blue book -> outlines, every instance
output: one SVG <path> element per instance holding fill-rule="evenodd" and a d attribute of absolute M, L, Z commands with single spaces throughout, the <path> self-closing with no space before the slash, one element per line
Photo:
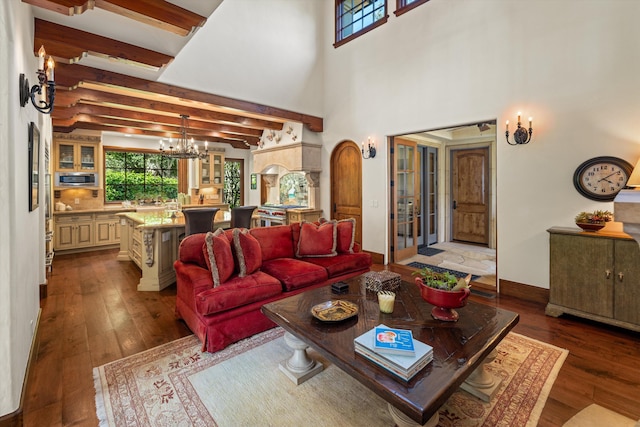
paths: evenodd
<path fill-rule="evenodd" d="M 415 351 L 414 342 L 411 330 L 391 328 L 381 324 L 375 328 L 373 347 L 375 351 L 384 353 L 409 356 L 415 356 Z"/>

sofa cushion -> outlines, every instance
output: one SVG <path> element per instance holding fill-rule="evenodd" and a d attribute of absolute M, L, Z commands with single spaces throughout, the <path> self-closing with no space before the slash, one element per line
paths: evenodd
<path fill-rule="evenodd" d="M 336 255 L 336 243 L 337 239 L 336 230 L 336 221 L 331 221 L 321 224 L 317 224 L 303 221 L 300 230 L 300 235 L 296 255 L 299 257 L 331 257 Z"/>
<path fill-rule="evenodd" d="M 371 265 L 371 255 L 368 253 L 358 253 L 346 254 L 339 254 L 335 257 L 327 258 L 308 258 L 304 260 L 308 262 L 326 269 L 329 277 L 336 277 L 340 275 L 360 270 L 368 269 Z"/>
<path fill-rule="evenodd" d="M 234 260 L 231 248 L 231 244 L 222 229 L 218 229 L 214 233 L 208 232 L 205 237 L 205 243 L 201 250 L 206 254 L 206 263 L 212 275 L 213 283 L 214 288 L 219 286 L 230 278 L 234 271 Z"/>
<path fill-rule="evenodd" d="M 257 239 L 250 234 L 247 229 L 234 228 L 233 231 L 233 242 L 238 262 L 239 272 L 239 277 L 243 277 L 256 271 L 261 267 L 262 259 L 261 247 Z"/>
<path fill-rule="evenodd" d="M 337 233 L 336 251 L 339 253 L 354 253 L 355 234 L 356 224 L 354 218 L 338 220 L 336 227 L 337 229 L 336 235 Z"/>
<path fill-rule="evenodd" d="M 292 236 L 291 227 L 287 225 L 281 225 L 283 226 L 261 227 L 250 229 L 250 234 L 256 238 L 260 244 L 263 262 L 268 260 L 280 258 L 294 258 L 294 250 Z"/>
<path fill-rule="evenodd" d="M 235 276 L 220 286 L 208 289 L 199 293 L 196 297 L 196 310 L 202 315 L 209 315 L 238 307 L 247 305 L 257 301 L 261 301 L 276 295 L 282 293 L 282 287 L 280 283 L 277 279 L 259 271 L 244 277 Z"/>
<path fill-rule="evenodd" d="M 274 277 L 280 281 L 284 290 L 289 291 L 297 289 L 318 283 L 328 279 L 328 274 L 325 268 L 300 260 L 292 258 L 281 258 L 267 261 L 263 261 L 261 271 L 266 273 Z"/>
<path fill-rule="evenodd" d="M 207 268 L 207 264 L 206 260 L 207 256 L 206 252 L 203 253 L 203 246 L 205 243 L 205 233 L 199 233 L 187 236 L 180 242 L 179 249 L 179 260 L 184 263 L 188 263 L 195 264 L 203 268 Z"/>

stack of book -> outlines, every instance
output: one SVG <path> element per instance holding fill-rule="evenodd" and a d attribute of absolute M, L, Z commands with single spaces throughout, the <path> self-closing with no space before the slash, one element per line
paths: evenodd
<path fill-rule="evenodd" d="M 414 339 L 410 330 L 390 328 L 382 324 L 354 339 L 355 351 L 395 375 L 404 380 L 408 381 L 433 360 L 433 347 Z"/>

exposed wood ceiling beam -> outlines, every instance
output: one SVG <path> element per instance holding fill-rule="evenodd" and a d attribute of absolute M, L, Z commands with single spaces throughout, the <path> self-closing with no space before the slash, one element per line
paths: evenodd
<path fill-rule="evenodd" d="M 294 121 L 303 123 L 313 132 L 323 132 L 323 118 L 312 116 L 277 108 L 193 90 L 138 78 L 116 73 L 75 64 L 73 65 L 61 64 L 56 67 L 56 82 L 61 85 L 71 87 L 76 86 L 83 81 L 101 83 L 150 93 L 158 95 L 163 95 L 175 98 L 200 102 L 214 106 L 231 109 L 233 113 L 240 114 L 246 112 L 281 118 L 286 121 Z"/>
<path fill-rule="evenodd" d="M 48 54 L 60 61 L 65 61 L 70 64 L 77 62 L 84 56 L 90 53 L 100 57 L 122 61 L 158 69 L 167 65 L 173 60 L 172 56 L 139 47 L 112 39 L 96 35 L 36 18 L 34 34 L 34 54 L 38 51 L 40 47 L 44 45 Z"/>
<path fill-rule="evenodd" d="M 152 26 L 183 36 L 190 34 L 195 28 L 203 26 L 206 21 L 205 17 L 168 2 L 159 0 L 40 0 L 23 0 L 23 2 L 45 9 L 68 16 L 78 15 L 96 7 L 137 21 Z"/>

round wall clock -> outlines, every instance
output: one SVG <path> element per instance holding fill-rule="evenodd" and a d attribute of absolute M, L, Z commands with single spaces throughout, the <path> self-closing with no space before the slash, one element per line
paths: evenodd
<path fill-rule="evenodd" d="M 633 169 L 632 165 L 623 159 L 607 156 L 600 156 L 588 160 L 584 162 L 576 169 L 573 179 L 574 185 L 578 192 L 589 199 L 599 201 L 613 201 L 618 192 L 625 188 L 628 179 Z"/>

